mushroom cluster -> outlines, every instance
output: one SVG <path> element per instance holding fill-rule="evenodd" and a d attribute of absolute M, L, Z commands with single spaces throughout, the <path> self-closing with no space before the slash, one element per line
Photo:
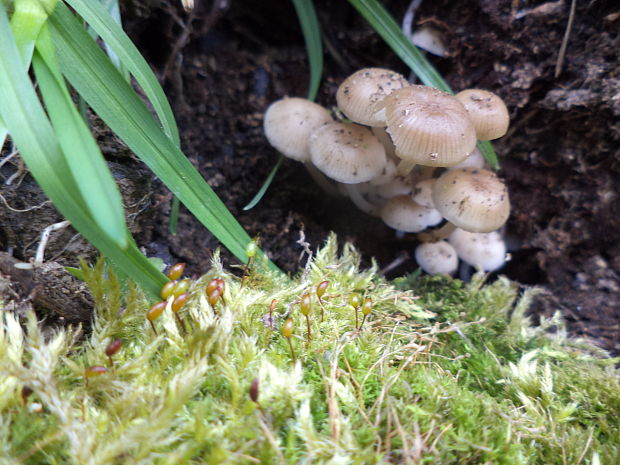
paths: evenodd
<path fill-rule="evenodd" d="M 485 167 L 484 159 L 476 147 L 477 140 L 492 140 L 503 136 L 508 130 L 509 116 L 505 105 L 497 95 L 481 89 L 465 89 L 455 96 L 427 86 L 409 84 L 401 74 L 383 68 L 365 68 L 354 73 L 342 82 L 336 94 L 337 106 L 344 117 L 336 122 L 327 109 L 303 98 L 286 98 L 272 103 L 265 114 L 264 129 L 268 141 L 285 156 L 304 163 L 320 185 L 333 192 L 334 186 L 364 212 L 379 217 L 391 228 L 407 233 L 416 233 L 420 243 L 414 254 L 418 263 L 425 272 L 453 274 L 458 266 L 458 259 L 487 271 L 498 269 L 505 262 L 506 250 L 500 231 L 509 216 L 510 204 L 506 187 L 496 174 Z"/>

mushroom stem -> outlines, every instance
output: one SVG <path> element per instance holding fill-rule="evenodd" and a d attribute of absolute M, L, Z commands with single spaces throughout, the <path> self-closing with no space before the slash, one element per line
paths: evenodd
<path fill-rule="evenodd" d="M 417 173 L 416 180 L 417 182 L 429 179 L 431 179 L 437 167 L 419 165 L 417 169 Z"/>
<path fill-rule="evenodd" d="M 341 196 L 334 184 L 320 171 L 310 162 L 305 162 L 304 165 L 311 176 L 318 185 L 322 189 L 329 195 L 335 197 Z"/>
<path fill-rule="evenodd" d="M 398 165 L 397 167 L 397 171 L 398 175 L 404 177 L 406 176 L 412 171 L 416 164 L 412 162 L 405 160 L 401 160 Z"/>
<path fill-rule="evenodd" d="M 359 191 L 356 184 L 345 184 L 345 188 L 350 198 L 357 207 L 364 212 L 368 214 L 376 217 L 380 217 L 380 211 L 379 207 L 365 199 L 363 195 Z"/>
<path fill-rule="evenodd" d="M 456 229 L 455 225 L 447 221 L 444 225 L 439 228 L 417 234 L 416 238 L 422 243 L 431 242 L 435 242 L 446 238 Z"/>

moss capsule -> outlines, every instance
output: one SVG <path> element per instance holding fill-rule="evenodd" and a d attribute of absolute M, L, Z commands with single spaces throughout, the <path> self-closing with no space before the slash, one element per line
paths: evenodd
<path fill-rule="evenodd" d="M 249 393 L 250 398 L 253 402 L 258 404 L 259 392 L 259 378 L 257 377 L 255 378 L 254 378 L 250 386 Z"/>
<path fill-rule="evenodd" d="M 171 280 L 178 280 L 182 275 L 187 264 L 183 263 L 177 263 L 170 267 L 168 271 L 167 272 L 167 277 Z"/>
<path fill-rule="evenodd" d="M 311 298 L 310 294 L 306 292 L 302 295 L 300 303 L 300 309 L 302 314 L 306 316 L 310 315 L 311 309 Z"/>
<path fill-rule="evenodd" d="M 282 335 L 288 339 L 292 336 L 294 328 L 294 324 L 292 319 L 288 318 L 285 322 L 282 328 Z"/>
<path fill-rule="evenodd" d="M 362 309 L 363 319 L 359 329 L 361 330 L 363 326 L 367 316 L 371 313 L 373 305 L 372 299 L 368 298 L 366 298 L 363 303 L 362 305 Z"/>
<path fill-rule="evenodd" d="M 177 282 L 177 283 L 174 287 L 172 293 L 172 295 L 177 296 L 187 292 L 189 289 L 191 284 L 191 280 L 189 279 L 184 279 L 182 280 Z"/>
<path fill-rule="evenodd" d="M 362 304 L 362 300 L 359 294 L 355 293 L 352 293 L 349 298 L 349 302 L 352 307 L 357 308 Z"/>
<path fill-rule="evenodd" d="M 319 304 L 321 308 L 321 321 L 325 320 L 324 319 L 324 309 L 322 299 L 329 285 L 329 281 L 325 280 L 318 284 L 316 288 L 316 293 Z"/>
<path fill-rule="evenodd" d="M 219 288 L 217 288 L 209 294 L 208 295 L 208 301 L 210 305 L 214 308 L 221 296 L 221 292 Z"/>
<path fill-rule="evenodd" d="M 219 278 L 212 278 L 207 285 L 206 290 L 207 296 L 211 294 L 213 291 L 219 287 Z"/>
<path fill-rule="evenodd" d="M 190 296 L 190 294 L 186 292 L 175 296 L 171 304 L 171 308 L 184 334 L 186 334 L 186 328 L 183 322 L 180 317 L 179 312 L 188 300 Z"/>
<path fill-rule="evenodd" d="M 174 290 L 179 282 L 178 280 L 174 280 L 167 282 L 162 288 L 160 292 L 160 296 L 162 300 L 166 300 L 172 295 L 173 295 Z"/>
<path fill-rule="evenodd" d="M 105 350 L 105 354 L 109 357 L 110 357 L 115 354 L 119 351 L 122 345 L 122 339 L 115 339 L 108 344 Z"/>
<path fill-rule="evenodd" d="M 108 368 L 107 368 L 103 366 L 90 366 L 86 368 L 85 369 L 85 376 L 86 378 L 90 378 L 97 377 L 104 374 L 108 372 Z"/>
<path fill-rule="evenodd" d="M 105 350 L 105 354 L 107 355 L 109 360 L 110 366 L 114 367 L 114 363 L 112 359 L 112 356 L 118 352 L 121 348 L 122 344 L 122 340 L 120 339 L 115 339 L 108 344 Z"/>
<path fill-rule="evenodd" d="M 253 259 L 256 255 L 258 251 L 257 239 L 252 239 L 246 246 L 245 252 L 249 259 Z"/>
<path fill-rule="evenodd" d="M 166 307 L 166 301 L 161 301 L 152 305 L 147 312 L 146 316 L 156 336 L 157 332 L 153 323 L 154 320 L 158 318 L 162 314 Z"/>
<path fill-rule="evenodd" d="M 191 295 L 187 292 L 186 292 L 179 295 L 176 295 L 172 303 L 171 304 L 171 308 L 174 313 L 178 313 L 183 306 L 185 305 Z"/>
<path fill-rule="evenodd" d="M 296 358 L 294 350 L 292 343 L 291 338 L 293 334 L 294 326 L 293 320 L 289 317 L 285 322 L 282 328 L 282 335 L 286 338 L 287 338 L 289 346 L 291 351 L 293 361 L 295 364 Z"/>

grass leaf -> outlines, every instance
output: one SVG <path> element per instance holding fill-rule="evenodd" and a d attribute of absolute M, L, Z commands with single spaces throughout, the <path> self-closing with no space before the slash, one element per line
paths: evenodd
<path fill-rule="evenodd" d="M 418 49 L 404 34 L 393 18 L 377 0 L 349 0 L 350 4 L 366 19 L 371 26 L 385 41 L 390 47 L 411 69 L 423 84 L 448 92 L 453 93 L 450 87 L 433 66 L 422 54 Z M 499 167 L 497 157 L 490 143 L 486 141 L 479 141 L 478 146 L 487 162 L 495 169 Z"/>
<path fill-rule="evenodd" d="M 57 47 L 62 72 L 93 109 L 120 138 L 134 151 L 201 222 L 241 261 L 246 262 L 245 248 L 250 238 L 234 217 L 172 140 L 164 134 L 144 104 L 97 45 L 84 30 L 79 21 L 64 4 L 59 4 L 50 18 L 50 27 L 54 42 Z"/>
<path fill-rule="evenodd" d="M 255 207 L 262 198 L 271 184 L 284 159 L 284 156 L 280 154 L 276 163 L 270 172 L 268 176 L 259 190 L 249 203 L 243 207 L 244 212 Z"/>
<path fill-rule="evenodd" d="M 33 66 L 38 84 L 61 149 L 91 216 L 101 230 L 122 249 L 127 245 L 124 211 L 120 194 L 110 171 L 87 125 L 73 104 L 71 97 L 58 68 L 49 32 L 44 26 L 37 42 L 37 52 L 33 58 Z"/>
<path fill-rule="evenodd" d="M 292 0 L 301 26 L 305 41 L 307 50 L 310 69 L 310 80 L 308 94 L 308 100 L 315 100 L 320 83 L 323 67 L 323 54 L 320 29 L 314 5 L 312 0 Z"/>
<path fill-rule="evenodd" d="M 152 295 L 157 295 L 161 287 L 166 281 L 165 276 L 140 253 L 127 231 L 127 247 L 121 248 L 104 234 L 91 217 L 49 121 L 40 103 L 13 38 L 4 6 L 0 4 L 0 102 L 0 114 L 33 177 L 63 216 L 68 219 L 77 230 L 116 265 Z"/>
<path fill-rule="evenodd" d="M 180 147 L 180 140 L 176 122 L 168 101 L 160 85 L 148 64 L 121 27 L 98 1 L 72 0 L 65 0 L 93 29 L 103 40 L 108 48 L 112 50 L 122 64 L 134 77 L 145 93 L 156 112 L 163 126 L 165 133 L 170 137 L 177 147 Z"/>

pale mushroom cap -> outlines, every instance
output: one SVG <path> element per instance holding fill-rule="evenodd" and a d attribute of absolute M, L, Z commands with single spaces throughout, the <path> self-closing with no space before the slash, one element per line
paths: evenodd
<path fill-rule="evenodd" d="M 414 186 L 410 178 L 395 177 L 391 182 L 374 187 L 377 194 L 385 199 L 388 199 L 400 195 L 406 195 L 411 196 L 414 190 Z"/>
<path fill-rule="evenodd" d="M 401 195 L 391 198 L 386 202 L 381 211 L 381 218 L 388 226 L 399 231 L 416 233 L 422 231 L 428 227 L 433 226 L 441 222 L 442 218 L 437 210 L 424 207 L 414 202 L 410 195 Z"/>
<path fill-rule="evenodd" d="M 397 177 L 396 164 L 390 158 L 386 156 L 386 163 L 384 167 L 380 173 L 370 181 L 370 184 L 374 186 L 379 186 L 384 185 L 390 183 Z"/>
<path fill-rule="evenodd" d="M 423 206 L 430 208 L 435 208 L 432 198 L 432 189 L 434 185 L 436 180 L 433 178 L 420 181 L 416 183 L 413 193 L 413 198 L 415 202 Z"/>
<path fill-rule="evenodd" d="M 485 90 L 477 89 L 465 89 L 454 96 L 461 101 L 470 115 L 475 127 L 477 138 L 481 140 L 491 140 L 499 138 L 506 134 L 509 124 L 509 114 L 506 105 L 500 97 L 493 93 Z"/>
<path fill-rule="evenodd" d="M 396 90 L 382 100 L 380 106 L 385 108 L 387 130 L 396 148 L 396 155 L 408 162 L 428 166 L 451 166 L 463 161 L 475 147 L 476 137 L 474 127 L 464 106 L 454 97 L 446 93 L 427 86 L 415 85 Z"/>
<path fill-rule="evenodd" d="M 505 243 L 500 234 L 496 231 L 488 233 L 473 233 L 458 228 L 453 231 L 449 237 L 449 241 L 452 245 L 461 259 L 472 266 L 479 267 L 486 271 L 493 271 L 498 269 L 503 266 L 506 260 L 506 248 Z"/>
<path fill-rule="evenodd" d="M 415 257 L 416 261 L 423 271 L 431 275 L 440 274 L 446 274 L 451 275 L 458 269 L 458 258 L 457 253 L 452 245 L 445 241 L 435 242 L 423 243 L 417 246 L 415 250 Z"/>
<path fill-rule="evenodd" d="M 303 98 L 285 98 L 272 103 L 266 111 L 264 121 L 264 131 L 269 143 L 285 156 L 301 162 L 309 161 L 310 157 L 308 146 L 308 140 L 311 133 L 317 128 L 333 121 L 331 115 L 327 109 L 315 103 Z"/>
<path fill-rule="evenodd" d="M 449 170 L 445 172 L 436 180 L 432 193 L 434 205 L 446 219 L 457 227 L 473 232 L 489 232 L 500 228 L 507 220 L 510 210 L 510 204 L 506 186 L 492 171 L 482 169 L 467 168 L 456 170 Z"/>
<path fill-rule="evenodd" d="M 369 181 L 381 173 L 386 163 L 386 157 L 384 148 L 372 133 L 366 128 L 356 124 L 342 123 L 331 123 L 315 130 L 309 138 L 309 147 L 312 163 L 327 176 L 342 183 L 351 184 Z"/>
<path fill-rule="evenodd" d="M 449 170 L 467 168 L 483 168 L 487 162 L 481 152 L 477 147 L 467 156 L 467 158 L 458 164 L 448 168 Z"/>
<path fill-rule="evenodd" d="M 336 96 L 338 106 L 347 117 L 355 122 L 370 126 L 385 126 L 385 122 L 375 115 L 375 105 L 393 91 L 409 85 L 405 77 L 400 74 L 390 70 L 379 68 L 364 68 L 352 74 L 339 87 Z"/>

